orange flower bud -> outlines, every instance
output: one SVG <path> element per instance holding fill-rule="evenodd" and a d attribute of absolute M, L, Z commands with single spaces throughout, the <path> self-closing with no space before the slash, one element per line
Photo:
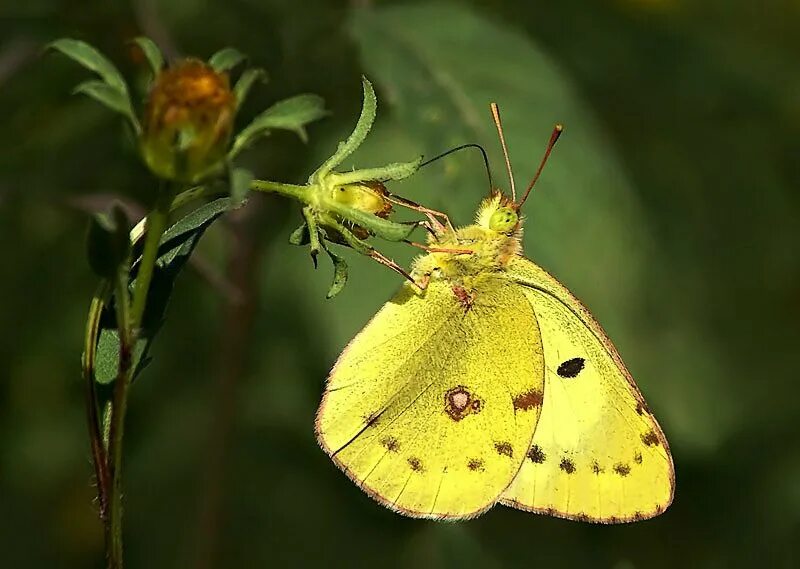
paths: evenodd
<path fill-rule="evenodd" d="M 230 88 L 227 74 L 217 72 L 205 62 L 194 59 L 187 59 L 159 73 L 151 90 L 144 112 L 141 148 L 144 159 L 151 170 L 160 177 L 187 182 L 193 182 L 202 177 L 222 159 L 226 153 L 232 132 L 236 108 L 236 99 Z"/>

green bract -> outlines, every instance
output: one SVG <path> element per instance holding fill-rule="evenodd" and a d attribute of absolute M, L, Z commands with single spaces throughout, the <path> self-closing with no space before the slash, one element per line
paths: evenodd
<path fill-rule="evenodd" d="M 309 245 L 314 265 L 320 250 L 326 250 L 334 265 L 334 281 L 328 293 L 328 299 L 341 291 L 347 279 L 347 264 L 329 250 L 328 242 L 344 245 L 387 264 L 385 258 L 365 241 L 372 235 L 389 241 L 404 241 L 418 225 L 417 221 L 402 223 L 387 219 L 392 210 L 392 196 L 386 189 L 382 182 L 404 179 L 415 173 L 422 162 L 422 158 L 402 163 L 391 163 L 381 167 L 339 172 L 334 170 L 362 144 L 370 130 L 376 116 L 377 100 L 371 83 L 363 77 L 363 107 L 355 128 L 347 139 L 339 143 L 336 152 L 311 174 L 305 186 L 256 180 L 251 184 L 254 190 L 279 193 L 296 199 L 304 204 L 303 212 L 304 222 L 291 236 L 290 242 L 297 245 Z M 288 108 L 293 106 L 297 115 L 308 105 L 290 100 L 277 104 Z M 281 125 L 281 113 L 271 109 L 262 114 L 268 116 L 275 126 Z M 234 142 L 234 152 L 238 146 Z"/>

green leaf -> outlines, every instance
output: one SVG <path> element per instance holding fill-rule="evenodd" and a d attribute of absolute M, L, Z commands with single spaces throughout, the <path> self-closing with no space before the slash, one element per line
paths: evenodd
<path fill-rule="evenodd" d="M 73 94 L 84 94 L 94 99 L 112 110 L 121 114 L 127 118 L 138 132 L 140 128 L 138 120 L 132 108 L 130 100 L 126 93 L 122 93 L 107 83 L 97 80 L 89 80 L 79 84 L 73 91 Z"/>
<path fill-rule="evenodd" d="M 116 66 L 92 46 L 83 41 L 65 38 L 50 43 L 47 47 L 58 51 L 69 57 L 86 68 L 97 73 L 103 80 L 107 84 L 126 96 L 128 92 L 126 83 Z"/>
<path fill-rule="evenodd" d="M 148 296 L 148 301 L 142 321 L 140 334 L 136 349 L 137 358 L 134 377 L 150 362 L 149 354 L 154 339 L 163 323 L 168 305 L 177 277 L 181 272 L 202 235 L 220 216 L 234 207 L 231 198 L 226 197 L 215 200 L 196 209 L 184 217 L 167 230 L 162 237 Z M 113 381 L 116 376 L 116 367 L 118 359 L 119 341 L 114 335 L 117 329 L 113 306 L 106 306 L 102 316 L 100 337 L 96 357 L 96 375 L 99 382 Z M 136 265 L 131 273 L 135 276 L 129 286 L 133 286 L 135 279 Z"/>
<path fill-rule="evenodd" d="M 237 167 L 230 169 L 229 179 L 230 189 L 230 193 L 233 205 L 237 206 L 242 203 L 246 198 L 247 194 L 250 189 L 250 185 L 254 178 L 254 174 L 250 170 L 243 168 Z"/>
<path fill-rule="evenodd" d="M 128 260 L 131 247 L 129 235 L 130 230 L 128 218 L 120 206 L 115 204 L 110 215 L 99 213 L 91 217 L 87 240 L 87 254 L 90 266 L 98 276 L 110 279 L 114 277 L 122 264 Z"/>
<path fill-rule="evenodd" d="M 144 54 L 149 64 L 154 77 L 164 68 L 164 59 L 161 50 L 149 37 L 141 36 L 134 39 L 133 42 L 138 45 Z"/>
<path fill-rule="evenodd" d="M 401 163 L 392 163 L 382 167 L 358 170 L 341 173 L 334 173 L 330 174 L 329 179 L 334 186 L 338 186 L 365 181 L 381 181 L 402 180 L 416 173 L 423 160 L 423 156 L 413 161 Z"/>
<path fill-rule="evenodd" d="M 289 243 L 293 245 L 300 246 L 306 245 L 310 243 L 310 237 L 308 229 L 308 225 L 304 222 L 297 228 L 293 231 L 289 238 Z"/>
<path fill-rule="evenodd" d="M 234 48 L 230 47 L 226 47 L 218 51 L 209 58 L 208 63 L 215 71 L 220 72 L 229 71 L 246 59 L 246 56 Z"/>
<path fill-rule="evenodd" d="M 244 71 L 236 83 L 233 89 L 237 104 L 237 108 L 241 106 L 246 98 L 250 90 L 256 81 L 266 82 L 267 78 L 267 73 L 263 69 L 257 68 L 251 68 Z"/>
<path fill-rule="evenodd" d="M 348 266 L 344 259 L 331 251 L 326 247 L 325 249 L 333 264 L 334 268 L 334 274 L 332 282 L 326 296 L 328 300 L 339 294 L 346 285 L 348 277 Z"/>
<path fill-rule="evenodd" d="M 321 97 L 311 94 L 303 94 L 278 102 L 255 117 L 253 121 L 238 134 L 228 156 L 233 157 L 257 139 L 267 134 L 271 129 L 278 129 L 289 130 L 297 133 L 303 141 L 307 140 L 304 126 L 321 118 L 328 114 L 324 107 L 324 101 Z"/>
<path fill-rule="evenodd" d="M 103 327 L 99 335 L 95 361 L 95 380 L 101 384 L 110 384 L 117 378 L 119 368 L 118 353 L 120 348 L 119 333 L 116 328 Z M 143 359 L 148 343 L 147 339 L 138 339 L 134 348 L 132 362 L 135 378 L 149 362 L 148 358 Z"/>
<path fill-rule="evenodd" d="M 353 131 L 346 141 L 340 142 L 334 155 L 324 162 L 320 168 L 310 176 L 309 181 L 311 183 L 325 177 L 329 173 L 360 146 L 370 131 L 376 115 L 377 101 L 371 82 L 362 76 L 363 96 L 363 104 L 361 113 L 358 121 Z"/>

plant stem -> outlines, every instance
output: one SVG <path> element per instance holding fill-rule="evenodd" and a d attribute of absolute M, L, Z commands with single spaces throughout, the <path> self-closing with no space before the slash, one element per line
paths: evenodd
<path fill-rule="evenodd" d="M 305 186 L 281 183 L 263 180 L 253 180 L 250 185 L 251 190 L 269 193 L 277 193 L 297 200 L 303 203 L 308 203 L 309 199 L 309 186 Z"/>
<path fill-rule="evenodd" d="M 133 354 L 146 304 L 147 297 L 158 253 L 159 242 L 167 226 L 172 198 L 172 193 L 165 193 L 152 212 L 147 216 L 144 247 L 131 301 L 129 298 L 127 269 L 120 272 L 117 279 L 115 294 L 120 343 L 118 374 L 115 383 L 110 424 L 108 456 L 108 462 L 111 485 L 111 494 L 109 504 L 109 520 L 106 527 L 110 534 L 108 541 L 110 545 L 108 553 L 109 569 L 123 569 L 123 538 L 122 469 L 124 429 L 129 390 L 133 372 Z"/>
<path fill-rule="evenodd" d="M 115 285 L 115 304 L 120 344 L 118 373 L 115 382 L 108 440 L 107 459 L 108 474 L 110 481 L 110 491 L 108 517 L 106 524 L 106 543 L 109 569 L 123 569 L 122 524 L 122 480 L 121 476 L 122 454 L 122 441 L 124 430 L 124 421 L 128 390 L 132 373 L 133 338 L 128 287 L 128 270 L 127 265 L 117 273 Z"/>
<path fill-rule="evenodd" d="M 161 237 L 167 226 L 171 200 L 160 200 L 156 207 L 147 217 L 144 249 L 134 287 L 131 314 L 131 321 L 133 329 L 137 329 L 140 325 L 143 316 L 148 292 L 158 254 L 158 248 Z"/>

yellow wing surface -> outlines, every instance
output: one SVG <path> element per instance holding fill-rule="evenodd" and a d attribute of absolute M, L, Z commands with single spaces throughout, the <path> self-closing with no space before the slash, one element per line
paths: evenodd
<path fill-rule="evenodd" d="M 527 259 L 521 258 L 513 261 L 509 271 L 533 307 L 541 333 L 545 362 L 544 404 L 531 446 L 517 476 L 502 495 L 502 503 L 516 508 L 578 520 L 614 523 L 645 519 L 659 514 L 671 503 L 674 490 L 674 469 L 667 441 L 615 349 L 599 325 L 575 297 L 554 278 Z"/>
<path fill-rule="evenodd" d="M 523 288 L 505 279 L 487 276 L 469 291 L 442 281 L 432 282 L 423 295 L 419 295 L 407 284 L 380 311 L 344 351 L 331 372 L 317 417 L 317 437 L 322 447 L 353 481 L 379 502 L 405 515 L 435 519 L 472 517 L 491 507 L 516 475 L 528 451 L 541 408 L 543 383 L 543 355 L 536 319 Z"/>

